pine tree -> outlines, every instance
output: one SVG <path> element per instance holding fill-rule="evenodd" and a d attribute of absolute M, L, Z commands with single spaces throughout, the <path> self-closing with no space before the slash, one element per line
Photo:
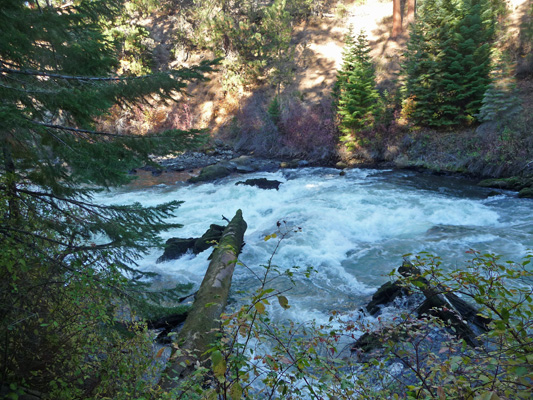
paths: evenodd
<path fill-rule="evenodd" d="M 113 47 L 102 33 L 100 23 L 102 14 L 111 17 L 119 12 L 119 2 L 107 1 L 82 1 L 77 5 L 51 6 L 9 0 L 4 2 L 0 17 L 0 24 L 3 28 L 0 34 L 0 145 L 2 149 L 0 164 L 4 181 L 2 188 L 7 195 L 11 210 L 4 218 L 2 228 L 7 235 L 26 205 L 24 198 L 32 198 L 34 212 L 41 206 L 67 213 L 67 208 L 74 207 L 86 214 L 86 224 L 69 226 L 67 221 L 51 222 L 49 227 L 87 238 L 101 233 L 110 239 L 109 245 L 126 244 L 139 248 L 135 242 L 141 235 L 147 244 L 155 232 L 138 235 L 125 226 L 118 230 L 124 214 L 141 224 L 170 212 L 176 205 L 165 206 L 158 210 L 143 210 L 139 207 L 128 210 L 100 207 L 95 215 L 92 207 L 78 201 L 80 195 L 87 196 L 92 192 L 88 188 L 80 189 L 80 185 L 114 186 L 129 182 L 128 171 L 149 161 L 149 155 L 163 153 L 199 143 L 197 132 L 166 131 L 156 135 L 132 136 L 95 131 L 95 118 L 104 115 L 112 104 L 128 107 L 156 96 L 165 101 L 171 101 L 174 95 L 183 91 L 189 81 L 204 79 L 202 74 L 211 70 L 209 62 L 197 67 L 138 77 L 118 77 L 111 74 L 116 64 Z M 111 217 L 117 220 L 112 229 L 103 221 Z"/>
<path fill-rule="evenodd" d="M 177 201 L 146 209 L 138 204 L 128 206 L 103 206 L 92 203 L 91 198 L 95 191 L 129 182 L 128 170 L 150 162 L 150 155 L 162 154 L 200 143 L 199 132 L 168 131 L 144 136 L 133 136 L 95 130 L 95 118 L 104 115 L 113 104 L 130 107 L 153 98 L 170 102 L 176 94 L 184 91 L 188 82 L 205 80 L 203 74 L 212 70 L 213 62 L 207 62 L 195 67 L 136 77 L 120 77 L 113 74 L 116 65 L 115 50 L 103 33 L 103 18 L 111 20 L 120 13 L 120 0 L 83 0 L 72 2 L 3 0 L 0 12 L 0 263 L 0 334 L 3 339 L 1 346 L 1 383 L 16 389 L 19 384 L 47 393 L 56 393 L 55 398 L 80 398 L 85 373 L 96 370 L 95 364 L 102 364 L 106 350 L 102 346 L 92 354 L 87 348 L 94 345 L 94 333 L 111 322 L 108 312 L 122 295 L 130 299 L 139 296 L 141 273 L 134 268 L 135 261 L 152 246 L 160 243 L 159 232 L 176 225 L 165 221 L 179 205 Z M 79 388 L 68 395 L 62 391 L 70 384 Z"/>
<path fill-rule="evenodd" d="M 337 102 L 337 110 L 340 120 L 340 129 L 344 136 L 340 139 L 347 142 L 353 141 L 357 132 L 371 127 L 373 122 L 373 113 L 376 109 L 378 96 L 375 83 L 375 77 L 374 70 L 369 53 L 370 49 L 365 34 L 361 31 L 354 41 L 351 27 L 345 41 L 345 49 L 343 57 L 343 65 L 337 76 L 336 90 Z"/>
<path fill-rule="evenodd" d="M 517 91 L 513 68 L 511 68 L 511 64 L 501 52 L 496 57 L 498 61 L 493 70 L 491 76 L 491 83 L 484 95 L 479 113 L 476 116 L 480 122 L 497 121 L 502 121 L 516 116 L 522 109 L 520 100 L 517 95 Z"/>
<path fill-rule="evenodd" d="M 415 106 L 409 117 L 417 124 L 439 127 L 457 125 L 471 122 L 481 106 L 481 101 L 490 82 L 489 75 L 491 66 L 490 61 L 494 16 L 489 2 L 482 0 L 440 0 L 434 2 L 426 1 L 422 3 L 417 21 L 412 26 L 403 67 L 405 78 L 405 95 Z"/>

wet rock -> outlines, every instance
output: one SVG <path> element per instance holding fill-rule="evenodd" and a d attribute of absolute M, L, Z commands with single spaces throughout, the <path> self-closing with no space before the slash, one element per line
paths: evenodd
<path fill-rule="evenodd" d="M 370 315 L 374 315 L 378 313 L 383 305 L 390 304 L 395 298 L 406 295 L 406 290 L 400 286 L 397 282 L 387 282 L 381 286 L 372 297 L 371 301 L 367 304 L 366 308 Z"/>
<path fill-rule="evenodd" d="M 528 188 L 524 188 L 518 193 L 518 197 L 523 198 L 533 198 L 533 187 L 526 187 Z"/>
<path fill-rule="evenodd" d="M 171 331 L 178 327 L 180 324 L 184 323 L 188 315 L 189 309 L 184 310 L 186 311 L 165 316 L 155 320 L 147 320 L 147 327 L 150 329 L 163 330 L 157 335 L 156 340 L 161 343 L 171 343 L 171 339 L 168 335 Z"/>
<path fill-rule="evenodd" d="M 265 178 L 260 178 L 256 179 L 248 179 L 245 181 L 240 181 L 235 184 L 238 185 L 245 185 L 258 187 L 258 188 L 267 190 L 272 189 L 280 190 L 279 189 L 279 187 L 282 182 L 275 180 L 269 180 Z"/>
<path fill-rule="evenodd" d="M 187 239 L 179 238 L 171 238 L 166 241 L 165 248 L 163 255 L 158 258 L 156 262 L 160 263 L 165 261 L 177 259 L 185 254 L 189 250 L 193 249 L 198 238 L 185 238 Z"/>
<path fill-rule="evenodd" d="M 197 177 L 192 177 L 187 181 L 191 183 L 206 182 L 211 181 L 225 177 L 230 175 L 234 170 L 229 166 L 225 164 L 219 163 L 220 164 L 211 165 L 204 167 L 200 173 Z"/>
<path fill-rule="evenodd" d="M 198 254 L 206 250 L 220 240 L 225 227 L 220 225 L 211 224 L 209 229 L 199 238 L 189 238 L 185 239 L 181 238 L 171 238 L 167 240 L 164 252 L 162 256 L 158 258 L 156 262 L 159 263 L 180 258 L 190 250 L 194 254 Z"/>
<path fill-rule="evenodd" d="M 418 305 L 415 309 L 420 319 L 428 315 L 434 316 L 442 320 L 452 332 L 472 346 L 479 346 L 480 342 L 477 338 L 480 333 L 488 331 L 490 320 L 481 316 L 478 309 L 439 285 L 435 285 L 422 276 L 420 268 L 406 262 L 397 270 L 403 277 L 411 279 L 415 286 L 419 288 L 425 298 L 422 302 L 417 301 Z M 373 296 L 366 308 L 371 315 L 377 314 L 382 306 L 390 304 L 397 298 L 401 296 L 413 296 L 408 289 L 402 286 L 400 281 L 386 283 L 379 288 Z M 375 347 L 375 337 L 371 336 L 363 336 L 354 347 L 362 350 L 366 347 Z"/>
<path fill-rule="evenodd" d="M 197 239 L 194 244 L 193 251 L 194 254 L 198 254 L 204 251 L 210 247 L 214 245 L 214 243 L 219 241 L 226 226 L 217 225 L 215 224 L 211 224 L 209 229 L 203 234 L 201 238 Z"/>

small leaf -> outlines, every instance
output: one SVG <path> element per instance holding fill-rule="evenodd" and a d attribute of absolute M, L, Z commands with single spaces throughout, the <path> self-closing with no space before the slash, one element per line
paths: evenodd
<path fill-rule="evenodd" d="M 239 382 L 235 382 L 230 389 L 230 391 L 229 393 L 232 400 L 240 400 L 242 397 L 242 393 L 243 391 L 241 385 L 240 386 Z"/>
<path fill-rule="evenodd" d="M 496 393 L 491 391 L 486 391 L 488 392 L 481 393 L 480 395 L 476 396 L 475 400 L 500 400 L 500 398 Z"/>
<path fill-rule="evenodd" d="M 219 381 L 224 380 L 224 376 L 226 371 L 226 361 L 222 354 L 219 350 L 215 350 L 211 355 L 212 364 L 213 370 L 213 372 L 215 376 Z"/>
<path fill-rule="evenodd" d="M 263 314 L 265 311 L 265 305 L 263 303 L 259 302 L 255 304 L 255 307 L 257 311 L 259 314 Z"/>
<path fill-rule="evenodd" d="M 290 308 L 290 305 L 288 304 L 288 300 L 285 296 L 279 295 L 278 297 L 277 295 L 278 301 L 279 303 L 282 308 L 286 309 Z"/>

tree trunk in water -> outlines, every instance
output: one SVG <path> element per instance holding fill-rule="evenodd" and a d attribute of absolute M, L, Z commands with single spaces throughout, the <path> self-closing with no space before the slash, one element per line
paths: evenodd
<path fill-rule="evenodd" d="M 216 335 L 220 328 L 220 317 L 226 306 L 233 273 L 238 255 L 243 243 L 243 238 L 247 225 L 242 216 L 242 211 L 238 210 L 236 214 L 225 229 L 218 246 L 214 251 L 209 266 L 199 290 L 192 308 L 189 313 L 184 325 L 178 336 L 177 343 L 182 354 L 175 358 L 171 359 L 171 364 L 167 371 L 167 376 L 163 378 L 161 385 L 164 389 L 169 390 L 177 387 L 180 379 L 194 372 L 196 360 L 203 362 L 210 357 L 204 354 L 216 340 Z"/>
<path fill-rule="evenodd" d="M 392 28 L 391 39 L 396 39 L 402 32 L 402 26 L 401 5 L 401 0 L 393 0 L 393 23 Z"/>
<path fill-rule="evenodd" d="M 407 11 L 406 20 L 407 26 L 415 22 L 416 8 L 416 0 L 407 0 Z"/>

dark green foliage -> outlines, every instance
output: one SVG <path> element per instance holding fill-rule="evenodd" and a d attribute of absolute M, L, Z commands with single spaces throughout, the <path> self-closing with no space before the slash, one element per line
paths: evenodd
<path fill-rule="evenodd" d="M 520 100 L 517 95 L 517 90 L 516 83 L 514 79 L 511 64 L 502 54 L 498 63 L 495 67 L 492 73 L 492 81 L 485 93 L 482 101 L 482 105 L 479 112 L 476 116 L 480 122 L 493 121 L 501 121 L 507 120 L 517 115 L 521 110 Z"/>
<path fill-rule="evenodd" d="M 490 82 L 489 74 L 491 67 L 490 55 L 494 29 L 494 15 L 490 2 L 483 0 L 440 0 L 436 1 L 425 1 L 420 5 L 416 23 L 412 25 L 403 68 L 405 79 L 405 96 L 408 100 L 409 110 L 407 117 L 417 124 L 438 127 L 443 127 L 468 123 L 472 122 L 479 111 L 484 94 Z"/>
<path fill-rule="evenodd" d="M 135 269 L 135 262 L 141 254 L 160 242 L 159 232 L 179 224 L 168 224 L 165 220 L 181 204 L 177 201 L 154 207 L 97 205 L 90 201 L 97 188 L 115 186 L 131 181 L 128 170 L 150 162 L 150 156 L 181 149 L 202 142 L 197 133 L 171 130 L 152 135 L 137 136 L 95 131 L 95 118 L 105 115 L 111 105 L 130 107 L 155 97 L 168 102 L 191 81 L 204 80 L 203 73 L 211 71 L 213 63 L 208 62 L 196 67 L 137 77 L 118 77 L 113 74 L 117 66 L 115 49 L 104 33 L 104 20 L 114 20 L 121 11 L 119 1 L 78 1 L 64 5 L 60 2 L 25 2 L 5 0 L 0 10 L 0 279 L 1 384 L 35 389 L 52 398 L 69 399 L 91 395 L 103 397 L 120 398 L 114 391 L 123 386 L 123 399 L 136 397 L 128 388 L 136 385 L 146 365 L 129 376 L 122 354 L 128 354 L 132 368 L 147 361 L 139 354 L 146 354 L 146 335 L 133 335 L 139 343 L 135 351 L 121 353 L 126 344 L 114 333 L 112 319 L 128 319 L 119 305 L 153 298 L 157 294 L 146 291 L 145 275 Z M 110 379 L 117 386 L 105 388 Z"/>
<path fill-rule="evenodd" d="M 267 112 L 270 117 L 271 117 L 272 121 L 276 124 L 280 121 L 281 113 L 280 105 L 277 95 L 270 103 Z"/>
<path fill-rule="evenodd" d="M 379 97 L 376 87 L 374 70 L 369 53 L 370 49 L 365 35 L 362 31 L 354 41 L 351 28 L 346 38 L 345 50 L 343 58 L 343 65 L 337 76 L 336 90 L 337 104 L 337 111 L 340 121 L 340 129 L 344 136 L 340 139 L 347 142 L 353 141 L 357 132 L 372 127 L 374 120 L 374 112 L 376 111 Z"/>

